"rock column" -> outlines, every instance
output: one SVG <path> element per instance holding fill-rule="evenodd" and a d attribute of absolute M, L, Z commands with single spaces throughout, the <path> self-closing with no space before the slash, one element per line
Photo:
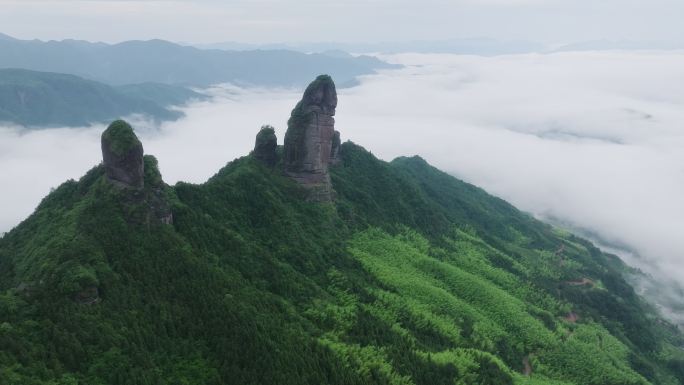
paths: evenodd
<path fill-rule="evenodd" d="M 333 149 L 333 140 L 335 136 L 334 117 L 337 104 L 337 97 L 334 83 L 329 75 L 320 75 L 306 89 L 302 99 L 293 110 L 289 120 L 284 145 L 284 165 L 286 174 L 310 190 L 310 199 L 316 201 L 331 201 L 334 197 L 334 193 L 330 179 L 328 167 L 336 155 Z"/>

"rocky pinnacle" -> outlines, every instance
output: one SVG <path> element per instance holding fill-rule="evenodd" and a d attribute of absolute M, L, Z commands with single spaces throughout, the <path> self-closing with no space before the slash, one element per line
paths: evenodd
<path fill-rule="evenodd" d="M 337 105 L 337 97 L 334 83 L 330 76 L 321 74 L 306 89 L 301 100 L 292 111 L 284 141 L 284 165 L 286 174 L 310 190 L 310 199 L 316 201 L 331 201 L 334 197 L 328 169 L 332 159 L 338 155 L 333 150 L 333 140 L 335 136 L 334 121 L 335 110 Z"/>
<path fill-rule="evenodd" d="M 256 136 L 255 145 L 253 153 L 253 156 L 264 164 L 269 167 L 274 167 L 277 162 L 277 139 L 274 128 L 268 125 L 264 125 Z"/>

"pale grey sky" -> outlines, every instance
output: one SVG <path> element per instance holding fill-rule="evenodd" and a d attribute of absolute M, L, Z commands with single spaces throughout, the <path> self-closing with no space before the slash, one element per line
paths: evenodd
<path fill-rule="evenodd" d="M 0 0 L 0 32 L 24 39 L 55 39 L 74 38 L 95 41 L 117 42 L 125 40 L 159 38 L 175 41 L 198 43 L 233 41 L 256 43 L 337 41 L 342 42 L 368 42 L 448 39 L 475 37 L 490 37 L 504 40 L 519 39 L 553 43 L 563 43 L 597 39 L 654 41 L 684 43 L 684 25 L 680 20 L 684 12 L 684 1 L 676 0 L 373 0 L 138 0 Z"/>

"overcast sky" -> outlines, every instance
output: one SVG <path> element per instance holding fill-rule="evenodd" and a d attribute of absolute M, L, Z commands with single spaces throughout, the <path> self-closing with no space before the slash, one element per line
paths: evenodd
<path fill-rule="evenodd" d="M 334 41 L 341 42 L 365 42 L 431 40 L 478 37 L 490 37 L 504 40 L 521 39 L 553 44 L 599 39 L 622 40 L 650 40 L 681 44 L 684 34 L 684 1 L 678 0 L 392 0 L 140 0 L 0 0 L 0 32 L 24 39 L 57 39 L 72 38 L 96 41 L 116 42 L 125 40 L 159 38 L 180 42 L 203 43 L 234 41 L 253 43 Z"/>

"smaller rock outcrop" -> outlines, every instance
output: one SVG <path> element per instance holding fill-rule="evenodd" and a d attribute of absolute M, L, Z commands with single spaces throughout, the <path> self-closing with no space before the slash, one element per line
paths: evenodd
<path fill-rule="evenodd" d="M 122 195 L 120 199 L 122 204 L 127 205 L 128 220 L 132 222 L 173 224 L 173 218 L 171 207 L 166 197 L 167 186 L 163 181 L 159 171 L 157 159 L 153 156 L 143 154 L 143 147 L 129 124 L 121 119 L 110 124 L 108 128 L 102 133 L 101 142 L 104 168 L 106 177 L 113 185 L 124 189 L 127 193 Z"/>
<path fill-rule="evenodd" d="M 253 153 L 254 158 L 260 161 L 269 167 L 274 167 L 277 162 L 277 138 L 273 127 L 269 125 L 263 125 L 256 137 L 254 150 Z"/>
<path fill-rule="evenodd" d="M 137 188 L 143 188 L 144 184 L 144 175 L 143 146 L 133 131 L 132 127 L 126 122 L 122 120 L 116 120 L 104 131 L 101 137 L 101 145 L 106 176 L 111 181 L 124 187 Z"/>

